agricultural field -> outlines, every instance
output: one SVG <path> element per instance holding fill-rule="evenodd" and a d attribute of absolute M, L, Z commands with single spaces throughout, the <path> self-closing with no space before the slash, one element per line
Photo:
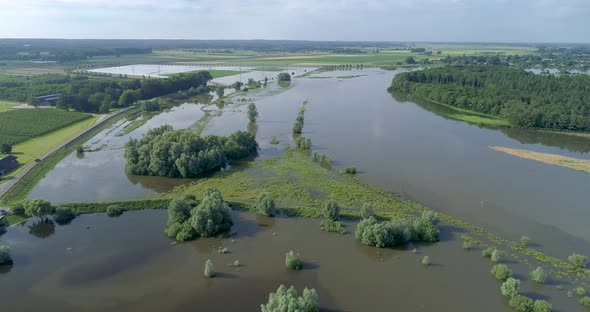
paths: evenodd
<path fill-rule="evenodd" d="M 91 118 L 91 115 L 82 113 L 72 112 L 66 112 L 54 109 L 24 109 L 20 110 L 13 110 L 0 113 L 0 144 L 10 144 L 12 145 L 23 142 L 29 139 L 46 134 L 86 119 Z"/>
<path fill-rule="evenodd" d="M 14 107 L 25 103 L 18 102 L 12 101 L 8 101 L 0 100 L 0 113 L 12 110 Z"/>

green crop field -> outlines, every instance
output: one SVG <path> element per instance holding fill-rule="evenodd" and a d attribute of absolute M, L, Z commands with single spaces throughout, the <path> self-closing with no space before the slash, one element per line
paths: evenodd
<path fill-rule="evenodd" d="M 21 109 L 19 110 L 12 110 L 0 113 L 0 144 L 16 144 L 24 141 L 59 129 L 91 117 L 91 115 L 82 113 L 72 112 L 66 112 L 54 109 Z"/>

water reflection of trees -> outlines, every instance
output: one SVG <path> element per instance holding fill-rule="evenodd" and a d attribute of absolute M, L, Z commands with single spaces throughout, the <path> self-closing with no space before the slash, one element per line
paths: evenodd
<path fill-rule="evenodd" d="M 55 224 L 52 220 L 46 219 L 44 220 L 38 220 L 36 221 L 32 224 L 28 226 L 29 230 L 29 234 L 30 234 L 38 238 L 47 238 L 52 235 L 55 234 Z"/>
<path fill-rule="evenodd" d="M 514 128 L 504 128 L 500 130 L 509 137 L 518 141 L 524 144 L 539 144 L 566 149 L 573 152 L 586 153 L 590 152 L 590 139 L 585 138 L 545 131 L 533 130 Z"/>

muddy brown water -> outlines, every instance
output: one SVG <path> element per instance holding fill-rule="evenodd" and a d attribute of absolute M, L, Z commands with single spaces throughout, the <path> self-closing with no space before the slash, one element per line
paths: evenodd
<path fill-rule="evenodd" d="M 257 311 L 260 304 L 266 302 L 268 294 L 282 284 L 317 288 L 323 311 L 390 311 L 393 307 L 400 311 L 508 311 L 495 280 L 489 274 L 490 264 L 474 252 L 464 254 L 458 242 L 444 239 L 439 244 L 406 246 L 395 249 L 377 249 L 359 244 L 351 234 L 341 235 L 320 231 L 318 220 L 262 217 L 249 213 L 233 213 L 235 237 L 223 239 L 200 239 L 190 243 L 174 244 L 162 234 L 166 219 L 166 211 L 143 211 L 123 214 L 120 218 L 110 218 L 103 214 L 81 216 L 69 225 L 56 227 L 54 234 L 41 238 L 30 235 L 28 225 L 11 228 L 0 240 L 14 246 L 13 256 L 15 264 L 11 271 L 0 275 L 0 290 L 3 308 L 13 311 L 34 311 L 39 309 L 57 311 Z M 285 253 L 291 249 L 301 254 L 304 264 L 303 271 L 291 271 L 285 268 Z M 205 259 L 213 260 L 217 276 L 211 280 L 202 276 Z M 429 268 L 419 262 L 424 255 L 429 255 L 434 263 Z M 228 248 L 230 253 L 221 254 L 216 251 L 221 246 Z M 238 269 L 228 266 L 236 260 L 243 265 Z M 458 255 L 448 249 L 460 251 Z"/>

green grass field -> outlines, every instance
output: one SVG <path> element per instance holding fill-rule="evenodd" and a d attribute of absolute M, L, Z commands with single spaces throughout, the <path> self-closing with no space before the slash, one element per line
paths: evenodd
<path fill-rule="evenodd" d="M 0 113 L 10 111 L 14 108 L 13 107 L 23 104 L 25 104 L 25 103 L 10 101 L 0 100 Z"/>
<path fill-rule="evenodd" d="M 0 113 L 0 143 L 5 143 L 13 145 L 51 132 L 91 117 L 91 115 L 77 112 L 69 112 L 53 109 L 31 109 L 11 110 Z"/>

